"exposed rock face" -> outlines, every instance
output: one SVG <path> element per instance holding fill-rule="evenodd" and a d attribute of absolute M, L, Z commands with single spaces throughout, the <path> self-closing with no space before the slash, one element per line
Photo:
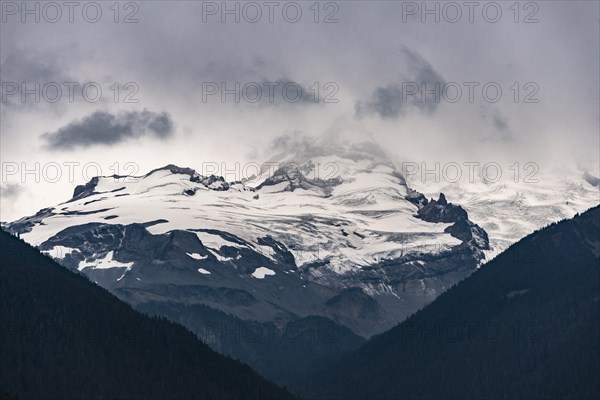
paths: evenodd
<path fill-rule="evenodd" d="M 467 212 L 462 207 L 451 204 L 448 203 L 443 193 L 441 193 L 438 200 L 432 200 L 418 210 L 419 217 L 424 220 L 430 222 L 436 222 L 453 223 L 460 220 L 464 220 L 468 218 Z"/>
<path fill-rule="evenodd" d="M 460 206 L 448 202 L 444 194 L 440 193 L 438 201 L 432 200 L 426 203 L 419 209 L 417 213 L 420 218 L 429 222 L 435 222 L 454 223 L 445 229 L 446 232 L 465 243 L 481 250 L 489 250 L 489 241 L 487 233 L 480 227 L 469 220 L 467 212 Z"/>
<path fill-rule="evenodd" d="M 213 190 L 224 191 L 228 190 L 230 185 L 226 182 L 225 182 L 223 177 L 218 177 L 214 175 L 210 175 L 209 177 L 205 178 L 200 181 L 204 186 Z"/>
<path fill-rule="evenodd" d="M 189 175 L 191 181 L 199 182 L 200 175 L 193 169 L 185 167 L 180 167 L 173 164 L 169 164 L 163 167 L 155 169 L 146 174 L 145 177 L 148 177 L 157 172 L 162 171 L 168 171 L 173 174 Z"/>
<path fill-rule="evenodd" d="M 318 174 L 315 164 L 311 161 L 307 161 L 301 165 L 294 163 L 287 164 L 279 168 L 274 172 L 273 176 L 267 179 L 257 187 L 257 190 L 269 186 L 274 186 L 281 183 L 287 183 L 283 190 L 292 192 L 297 189 L 314 190 L 320 192 L 323 197 L 330 196 L 334 187 L 339 185 L 344 181 L 339 176 L 327 179 L 321 179 Z"/>
<path fill-rule="evenodd" d="M 75 188 L 73 193 L 72 200 L 75 200 L 81 198 L 90 196 L 96 193 L 94 191 L 98 183 L 100 177 L 93 177 L 89 182 L 84 185 L 79 185 Z"/>
<path fill-rule="evenodd" d="M 50 207 L 48 208 L 44 208 L 39 211 L 33 216 L 25 217 L 11 223 L 5 225 L 6 229 L 11 233 L 16 234 L 21 234 L 29 232 L 37 225 L 42 225 L 45 223 L 43 221 L 54 214 L 54 208 Z"/>

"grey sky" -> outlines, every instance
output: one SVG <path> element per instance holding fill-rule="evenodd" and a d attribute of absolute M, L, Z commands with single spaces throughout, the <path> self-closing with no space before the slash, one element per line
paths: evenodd
<path fill-rule="evenodd" d="M 399 160 L 410 159 L 416 161 L 494 159 L 574 163 L 598 172 L 599 130 L 599 2 L 533 2 L 540 8 L 533 14 L 538 23 L 522 23 L 533 10 L 520 7 L 518 24 L 508 2 L 501 2 L 502 18 L 496 23 L 486 22 L 480 8 L 475 10 L 474 23 L 469 22 L 466 8 L 459 22 L 420 22 L 420 14 L 403 20 L 403 2 L 364 1 L 320 3 L 319 23 L 314 22 L 313 2 L 299 2 L 303 13 L 299 22 L 291 23 L 282 18 L 281 5 L 270 24 L 267 13 L 256 23 L 228 21 L 222 24 L 220 13 L 203 16 L 203 2 L 137 2 L 137 8 L 120 9 L 119 21 L 133 12 L 139 23 L 116 23 L 108 3 L 102 3 L 102 19 L 90 24 L 77 9 L 70 24 L 65 9 L 58 23 L 21 21 L 19 14 L 3 13 L 0 28 L 0 72 L 5 98 L 1 104 L 1 162 L 25 167 L 52 162 L 100 163 L 105 176 L 115 172 L 109 167 L 134 162 L 140 173 L 171 163 L 199 169 L 202 162 L 226 162 L 267 161 L 273 139 L 296 132 L 316 136 L 331 134 L 363 136 L 375 139 Z M 3 185 L 19 183 L 29 195 L 9 207 L 7 198 L 1 199 L 0 220 L 10 220 L 66 199 L 75 185 L 83 182 L 81 171 L 72 182 L 65 178 L 53 183 L 12 174 Z M 403 100 L 403 84 L 410 83 L 457 83 L 463 92 L 460 101 L 436 101 L 431 93 L 420 103 L 420 92 Z M 8 95 L 6 83 L 58 83 L 63 94 L 54 104 L 44 97 L 55 98 L 55 87 L 50 87 L 36 104 L 30 95 L 23 104 L 20 92 Z M 482 87 L 491 81 L 503 89 L 500 101 L 490 103 L 482 95 Z M 252 97 L 257 84 L 263 89 L 261 101 L 236 100 L 236 81 Z M 292 81 L 304 91 L 298 102 L 287 101 L 280 90 Z M 228 91 L 223 103 L 222 92 L 207 95 L 206 90 L 209 83 L 224 84 Z M 478 83 L 473 102 L 468 101 L 467 82 Z M 71 103 L 65 82 L 77 82 Z M 271 104 L 266 83 L 274 83 L 275 97 Z M 337 23 L 322 23 L 333 11 Z M 528 95 L 538 103 L 524 103 Z"/>

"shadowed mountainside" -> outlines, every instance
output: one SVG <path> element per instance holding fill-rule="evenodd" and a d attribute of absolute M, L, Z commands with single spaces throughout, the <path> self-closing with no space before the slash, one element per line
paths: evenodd
<path fill-rule="evenodd" d="M 2 329 L 0 333 L 0 392 L 5 396 L 15 395 L 19 398 L 89 398 L 166 399 L 199 398 L 242 399 L 292 398 L 287 392 L 267 381 L 245 365 L 216 353 L 185 328 L 162 318 L 151 318 L 137 312 L 102 288 L 88 281 L 85 277 L 67 270 L 19 239 L 0 230 L 0 315 Z"/>
<path fill-rule="evenodd" d="M 553 224 L 526 237 L 398 326 L 372 339 L 359 349 L 311 375 L 296 385 L 303 398 L 373 399 L 546 398 L 598 398 L 600 394 L 600 300 L 600 205 L 572 219 Z"/>

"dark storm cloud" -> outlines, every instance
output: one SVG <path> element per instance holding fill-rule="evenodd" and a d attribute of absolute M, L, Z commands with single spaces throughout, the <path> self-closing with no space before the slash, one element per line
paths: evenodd
<path fill-rule="evenodd" d="M 140 112 L 128 112 L 115 115 L 102 111 L 98 111 L 79 120 L 74 121 L 52 133 L 46 133 L 41 136 L 50 150 L 70 150 L 76 148 L 83 148 L 98 145 L 114 145 L 129 139 L 138 138 L 145 136 L 166 139 L 170 137 L 174 132 L 172 117 L 167 112 L 159 113 L 145 110 Z"/>
<path fill-rule="evenodd" d="M 411 108 L 429 112 L 433 112 L 442 100 L 442 92 L 446 81 L 424 58 L 414 51 L 405 48 L 403 52 L 408 65 L 408 76 L 400 82 L 396 82 L 375 89 L 370 99 L 364 102 L 358 101 L 355 108 L 357 116 L 376 114 L 383 118 L 393 118 L 401 115 Z"/>

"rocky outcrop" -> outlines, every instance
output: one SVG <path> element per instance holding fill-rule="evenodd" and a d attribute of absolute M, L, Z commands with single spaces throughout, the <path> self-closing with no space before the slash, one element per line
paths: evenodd
<path fill-rule="evenodd" d="M 440 193 L 438 200 L 425 201 L 424 205 L 418 209 L 417 216 L 424 221 L 431 222 L 454 223 L 444 230 L 464 243 L 472 246 L 480 250 L 489 250 L 489 239 L 487 233 L 480 227 L 469 220 L 467 211 L 460 206 L 448 202 L 444 194 Z M 423 204 L 424 195 L 418 196 L 412 194 L 411 201 L 415 204 Z M 413 200 L 417 198 L 417 203 Z"/>
<path fill-rule="evenodd" d="M 78 185 L 74 190 L 73 195 L 71 201 L 90 196 L 96 194 L 95 189 L 99 181 L 99 177 L 93 177 L 90 181 L 83 185 Z"/>
<path fill-rule="evenodd" d="M 259 190 L 264 187 L 277 185 L 283 182 L 287 184 L 283 190 L 292 192 L 297 189 L 311 190 L 319 193 L 325 197 L 330 196 L 333 187 L 340 185 L 343 181 L 341 177 L 337 177 L 326 179 L 319 178 L 315 172 L 315 165 L 311 160 L 302 164 L 290 163 L 279 168 L 274 172 L 273 176 L 268 178 L 256 188 Z M 309 177 L 311 173 L 315 177 Z"/>

